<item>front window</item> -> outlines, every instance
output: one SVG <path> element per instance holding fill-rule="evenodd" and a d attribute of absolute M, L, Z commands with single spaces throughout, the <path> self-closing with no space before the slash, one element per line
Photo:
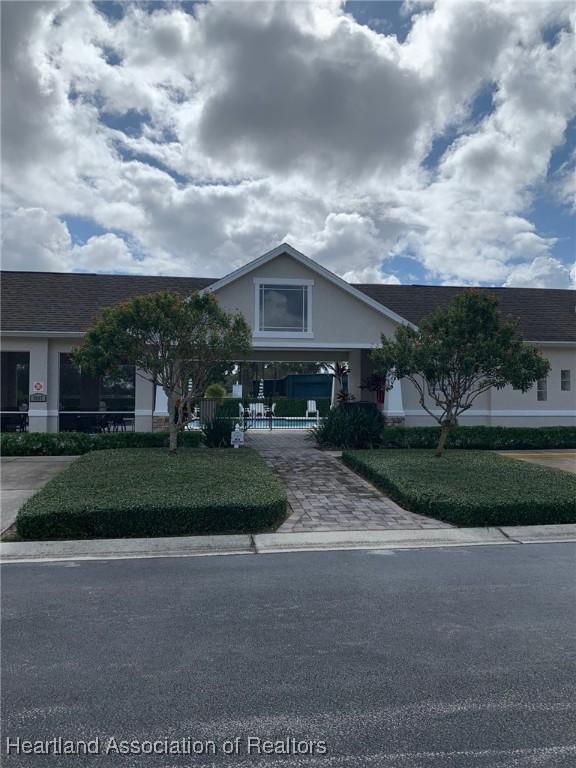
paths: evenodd
<path fill-rule="evenodd" d="M 257 330 L 263 333 L 296 334 L 309 333 L 311 329 L 310 314 L 310 294 L 311 288 L 310 284 L 288 283 L 263 283 L 257 285 L 258 319 Z"/>
<path fill-rule="evenodd" d="M 106 377 L 100 378 L 91 376 L 80 370 L 72 361 L 68 354 L 60 354 L 60 411 L 69 412 L 77 411 L 86 412 L 106 411 L 115 412 L 133 412 L 135 405 L 135 370 L 133 366 L 124 366 L 119 379 L 112 380 Z"/>
<path fill-rule="evenodd" d="M 562 369 L 561 372 L 561 391 L 571 391 L 571 373 L 570 369 Z"/>
<path fill-rule="evenodd" d="M 29 352 L 14 352 L 2 351 L 1 356 L 1 411 L 24 411 L 28 408 L 30 356 Z"/>
<path fill-rule="evenodd" d="M 537 401 L 547 401 L 547 380 L 548 379 L 544 378 L 537 381 Z"/>

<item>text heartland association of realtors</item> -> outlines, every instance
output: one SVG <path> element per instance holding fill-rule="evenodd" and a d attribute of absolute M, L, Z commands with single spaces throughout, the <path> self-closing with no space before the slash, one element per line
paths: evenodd
<path fill-rule="evenodd" d="M 250 755 L 327 755 L 327 743 L 322 740 L 302 740 L 292 737 L 275 740 L 251 736 L 223 740 L 219 742 L 212 740 L 198 740 L 187 737 L 177 739 L 139 740 L 124 740 L 114 737 L 77 740 L 55 737 L 45 740 L 31 740 L 18 737 L 5 739 L 5 754 L 78 755 L 103 755 L 107 754 L 140 755 L 214 755 L 218 753 L 229 755 L 245 754 Z"/>

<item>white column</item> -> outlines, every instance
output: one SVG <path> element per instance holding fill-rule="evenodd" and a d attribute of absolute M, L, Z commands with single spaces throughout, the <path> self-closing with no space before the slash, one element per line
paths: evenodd
<path fill-rule="evenodd" d="M 403 401 L 401 385 L 401 380 L 395 379 L 392 389 L 387 392 L 385 398 L 385 406 L 384 411 L 386 417 L 393 418 L 404 418 L 405 414 L 403 405 Z"/>
<path fill-rule="evenodd" d="M 152 419 L 154 404 L 153 400 L 154 396 L 153 394 L 154 388 L 152 382 L 139 375 L 137 370 L 135 381 L 135 431 L 140 432 L 147 432 L 152 431 Z"/>
<path fill-rule="evenodd" d="M 161 417 L 168 416 L 168 402 L 167 397 L 162 387 L 158 386 L 156 388 L 156 393 L 154 411 L 154 416 L 159 416 Z"/>
<path fill-rule="evenodd" d="M 43 385 L 43 394 L 48 394 L 48 338 L 35 340 L 29 342 L 30 357 L 29 380 L 29 393 L 33 393 L 33 386 L 35 382 L 41 382 Z M 28 428 L 30 432 L 48 432 L 48 402 L 39 403 L 29 402 L 28 417 L 29 424 Z"/>
<path fill-rule="evenodd" d="M 348 391 L 357 400 L 362 399 L 361 382 L 362 373 L 361 366 L 361 350 L 349 350 L 349 362 L 350 372 L 348 376 Z"/>

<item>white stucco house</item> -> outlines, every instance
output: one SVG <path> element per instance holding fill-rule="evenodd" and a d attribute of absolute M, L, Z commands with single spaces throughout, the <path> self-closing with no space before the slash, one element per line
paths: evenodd
<path fill-rule="evenodd" d="M 380 343 L 381 334 L 392 335 L 399 324 L 417 324 L 424 315 L 453 299 L 464 288 L 414 285 L 350 284 L 285 243 L 220 279 L 114 275 L 2 272 L 2 414 L 4 429 L 16 428 L 26 420 L 30 431 L 46 432 L 82 427 L 82 423 L 103 408 L 139 431 L 152 430 L 154 415 L 163 415 L 165 406 L 150 383 L 127 370 L 125 382 L 113 386 L 84 376 L 71 365 L 67 356 L 102 308 L 136 295 L 165 290 L 186 294 L 199 290 L 212 292 L 225 310 L 242 312 L 253 330 L 252 359 L 270 361 L 348 361 L 350 368 L 349 391 L 358 398 L 375 399 L 375 393 L 362 391 L 361 384 L 370 373 L 369 351 Z M 502 313 L 518 319 L 526 342 L 538 346 L 551 363 L 549 377 L 525 394 L 510 388 L 486 393 L 461 419 L 462 424 L 518 426 L 576 425 L 576 293 L 569 290 L 509 288 L 484 288 L 498 297 Z M 398 382 L 380 406 L 388 417 L 412 425 L 431 424 L 431 419 L 419 405 L 415 390 L 407 381 Z"/>

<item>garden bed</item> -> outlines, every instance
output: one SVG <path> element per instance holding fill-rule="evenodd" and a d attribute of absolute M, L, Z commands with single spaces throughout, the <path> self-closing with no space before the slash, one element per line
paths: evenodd
<path fill-rule="evenodd" d="M 562 471 L 518 461 L 487 452 L 449 450 L 439 459 L 429 450 L 388 450 L 345 451 L 342 458 L 345 464 L 375 484 L 406 509 L 460 526 L 486 526 L 576 523 L 576 476 Z"/>
<path fill-rule="evenodd" d="M 21 508 L 16 523 L 18 536 L 24 539 L 65 539 L 143 537 L 236 533 L 254 533 L 273 530 L 285 519 L 287 506 L 285 492 L 280 482 L 260 456 L 250 449 L 180 450 L 174 457 L 162 448 L 98 451 L 83 456 L 50 482 Z"/>

